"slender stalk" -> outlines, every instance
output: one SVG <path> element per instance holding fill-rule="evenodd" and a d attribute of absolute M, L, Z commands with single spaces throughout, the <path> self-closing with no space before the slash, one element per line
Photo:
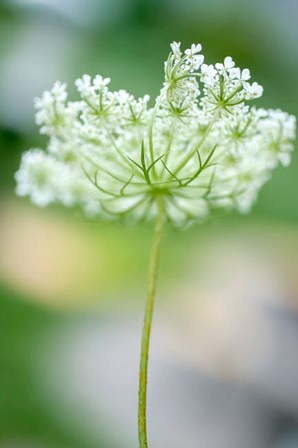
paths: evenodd
<path fill-rule="evenodd" d="M 174 175 L 177 175 L 180 171 L 196 153 L 203 144 L 207 138 L 216 118 L 212 118 L 214 119 L 211 121 L 206 129 L 204 134 L 199 141 L 179 164 L 174 171 Z"/>
<path fill-rule="evenodd" d="M 148 366 L 149 349 L 151 328 L 154 306 L 155 293 L 160 251 L 161 242 L 165 218 L 163 197 L 161 196 L 157 198 L 158 200 L 158 213 L 155 226 L 153 242 L 151 254 L 148 281 L 148 290 L 142 335 L 140 360 L 139 377 L 138 411 L 138 424 L 139 448 L 148 448 L 147 435 L 146 406 L 147 408 L 147 388 Z"/>
<path fill-rule="evenodd" d="M 164 93 L 161 93 L 159 97 L 157 98 L 153 111 L 151 119 L 149 125 L 149 130 L 148 134 L 149 140 L 149 149 L 150 153 L 151 163 L 153 163 L 155 159 L 154 151 L 153 138 L 153 127 L 156 115 L 157 115 L 158 109 L 164 97 Z M 156 168 L 154 164 L 152 168 L 153 178 L 156 178 Z"/>

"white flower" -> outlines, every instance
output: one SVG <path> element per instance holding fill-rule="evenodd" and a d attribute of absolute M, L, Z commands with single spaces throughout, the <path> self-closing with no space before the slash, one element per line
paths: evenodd
<path fill-rule="evenodd" d="M 90 90 L 91 84 L 91 76 L 86 74 L 84 74 L 82 78 L 75 81 L 75 85 L 80 93 L 84 96 L 88 94 Z"/>
<path fill-rule="evenodd" d="M 186 49 L 185 51 L 185 55 L 189 56 L 187 57 L 192 57 L 196 54 L 200 52 L 202 49 L 202 48 L 201 44 L 192 44 L 190 49 Z"/>
<path fill-rule="evenodd" d="M 181 43 L 179 41 L 178 43 L 174 41 L 174 42 L 170 44 L 171 49 L 173 53 L 176 57 L 180 57 L 181 53 L 180 47 Z"/>
<path fill-rule="evenodd" d="M 230 58 L 229 56 L 224 59 L 224 63 L 216 63 L 215 66 L 217 70 L 221 73 L 226 70 L 230 70 L 231 69 L 235 66 L 235 62 L 233 61 L 231 57 Z"/>
<path fill-rule="evenodd" d="M 149 107 L 149 95 L 137 99 L 124 90 L 109 91 L 110 79 L 98 75 L 93 79 L 87 74 L 75 82 L 80 97 L 78 101 L 67 101 L 66 85 L 58 82 L 35 101 L 37 123 L 49 138 L 47 150 L 33 149 L 23 155 L 20 168 L 16 174 L 17 194 L 30 197 L 35 204 L 43 206 L 57 201 L 67 206 L 80 205 L 86 215 L 99 216 L 103 219 L 115 219 L 123 216 L 135 220 L 154 219 L 157 211 L 157 198 L 162 197 L 168 221 L 177 226 L 184 226 L 192 222 L 205 220 L 213 208 L 226 209 L 236 208 L 242 212 L 249 211 L 262 185 L 270 178 L 271 172 L 278 164 L 289 165 L 295 134 L 296 119 L 281 110 L 267 110 L 250 107 L 248 101 L 260 97 L 264 90 L 257 82 L 249 83 L 250 70 L 237 68 L 231 57 L 225 58 L 223 63 L 207 65 L 203 63 L 200 44 L 194 44 L 182 54 L 179 43 L 173 41 L 170 54 L 165 64 L 165 81 L 153 107 Z"/>
<path fill-rule="evenodd" d="M 109 78 L 103 78 L 102 76 L 98 75 L 97 74 L 93 81 L 93 83 L 94 87 L 98 90 L 100 90 L 104 87 L 105 87 L 110 83 L 111 79 Z"/>
<path fill-rule="evenodd" d="M 190 49 L 186 49 L 184 53 L 185 53 L 186 57 L 186 62 L 189 66 L 190 70 L 198 70 L 199 68 L 202 64 L 204 60 L 204 56 L 202 55 L 196 54 L 199 53 L 202 49 L 202 48 L 201 44 L 192 44 Z"/>
<path fill-rule="evenodd" d="M 249 80 L 251 77 L 249 69 L 244 69 L 243 71 L 242 69 L 241 78 L 244 82 L 245 81 Z"/>
<path fill-rule="evenodd" d="M 254 98 L 258 98 L 262 96 L 263 92 L 263 87 L 258 84 L 257 82 L 253 82 L 252 86 L 247 83 L 245 83 L 244 87 L 247 94 L 247 99 Z"/>
<path fill-rule="evenodd" d="M 187 103 L 192 103 L 200 93 L 196 78 L 198 75 L 197 71 L 204 61 L 204 56 L 196 54 L 202 49 L 201 44 L 193 44 L 190 49 L 185 50 L 184 55 L 179 51 L 177 54 L 175 42 L 171 47 L 173 49 L 164 65 L 165 71 L 165 80 L 163 88 L 161 92 L 161 98 L 166 96 L 169 102 L 175 107 L 181 107 Z"/>
<path fill-rule="evenodd" d="M 192 65 L 194 69 L 194 70 L 198 70 L 200 66 L 201 66 L 204 61 L 204 56 L 202 55 L 194 55 L 191 60 Z"/>
<path fill-rule="evenodd" d="M 212 64 L 210 65 L 203 64 L 201 68 L 201 72 L 203 76 L 204 75 L 214 78 L 217 74 L 217 72 Z"/>
<path fill-rule="evenodd" d="M 231 79 L 235 79 L 243 81 L 247 81 L 251 78 L 250 71 L 247 69 L 243 69 L 241 72 L 240 68 L 236 67 L 229 69 L 229 75 Z"/>
<path fill-rule="evenodd" d="M 214 65 L 212 65 L 202 64 L 201 69 L 201 80 L 206 86 L 211 87 L 215 84 L 217 80 L 217 76 L 218 72 L 214 67 Z"/>
<path fill-rule="evenodd" d="M 45 206 L 56 200 L 56 190 L 55 185 L 57 180 L 59 169 L 58 162 L 40 149 L 33 149 L 23 155 L 22 159 L 21 168 L 16 174 L 15 177 L 17 181 L 17 189 L 16 191 L 18 195 L 23 196 L 30 194 L 32 200 L 36 205 Z"/>
<path fill-rule="evenodd" d="M 227 56 L 224 60 L 224 65 L 226 69 L 229 69 L 235 66 L 235 63 L 232 58 L 228 56 L 228 58 Z"/>

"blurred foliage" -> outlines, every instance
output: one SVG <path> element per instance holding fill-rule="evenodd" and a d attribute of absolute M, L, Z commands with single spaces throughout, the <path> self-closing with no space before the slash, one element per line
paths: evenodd
<path fill-rule="evenodd" d="M 33 366 L 41 355 L 42 347 L 39 340 L 45 338 L 46 334 L 53 329 L 60 323 L 71 318 L 64 315 L 44 310 L 38 306 L 25 303 L 22 298 L 1 287 L 0 291 L 1 299 L 0 328 L 0 363 L 1 367 L 0 374 L 0 446 L 6 442 L 20 440 L 22 445 L 33 441 L 36 447 L 39 442 L 43 446 L 59 448 L 67 447 L 90 448 L 95 447 L 89 441 L 74 434 L 72 428 L 66 428 L 46 405 L 43 396 L 40 392 L 40 385 L 36 384 L 36 379 Z M 104 448 L 109 448 L 106 443 Z"/>

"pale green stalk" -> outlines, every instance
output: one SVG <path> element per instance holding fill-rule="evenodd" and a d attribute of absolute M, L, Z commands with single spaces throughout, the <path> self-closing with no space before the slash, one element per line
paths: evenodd
<path fill-rule="evenodd" d="M 139 448 L 148 448 L 147 435 L 147 421 L 146 417 L 147 399 L 147 388 L 148 366 L 149 349 L 151 329 L 154 306 L 155 293 L 156 289 L 156 284 L 158 269 L 162 233 L 165 221 L 164 203 L 163 196 L 157 197 L 158 207 L 158 213 L 155 226 L 153 242 L 151 254 L 148 281 L 148 290 L 142 335 L 139 376 L 138 412 L 138 426 Z"/>
<path fill-rule="evenodd" d="M 177 175 L 180 171 L 196 153 L 203 144 L 207 138 L 216 118 L 212 118 L 214 119 L 211 121 L 206 129 L 204 134 L 199 141 L 193 148 L 186 156 L 178 165 L 174 171 L 174 175 Z"/>

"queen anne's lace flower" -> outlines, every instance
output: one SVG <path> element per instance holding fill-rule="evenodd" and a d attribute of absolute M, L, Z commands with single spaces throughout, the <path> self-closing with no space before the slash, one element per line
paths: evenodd
<path fill-rule="evenodd" d="M 237 68 L 231 57 L 225 57 L 224 62 L 213 65 L 203 64 L 204 58 L 200 53 L 201 45 L 193 45 L 182 54 L 179 43 L 173 41 L 170 54 L 165 64 L 165 77 L 164 84 L 153 108 L 148 107 L 149 95 L 137 99 L 122 89 L 115 92 L 109 90 L 110 79 L 97 75 L 93 80 L 88 74 L 75 82 L 81 100 L 67 103 L 66 85 L 58 82 L 40 98 L 35 100 L 37 124 L 41 127 L 40 132 L 49 136 L 47 152 L 34 148 L 23 155 L 20 170 L 16 173 L 17 193 L 22 196 L 29 195 L 34 203 L 42 207 L 52 202 L 60 202 L 66 205 L 80 205 L 87 214 L 98 215 L 106 219 L 122 216 L 130 216 L 137 220 L 154 218 L 157 208 L 157 198 L 162 196 L 168 220 L 177 225 L 204 220 L 213 208 L 249 210 L 261 186 L 269 179 L 271 170 L 279 164 L 288 165 L 295 135 L 295 118 L 282 111 L 258 109 L 249 106 L 248 101 L 262 96 L 263 88 L 255 82 L 250 83 L 250 70 Z"/>

